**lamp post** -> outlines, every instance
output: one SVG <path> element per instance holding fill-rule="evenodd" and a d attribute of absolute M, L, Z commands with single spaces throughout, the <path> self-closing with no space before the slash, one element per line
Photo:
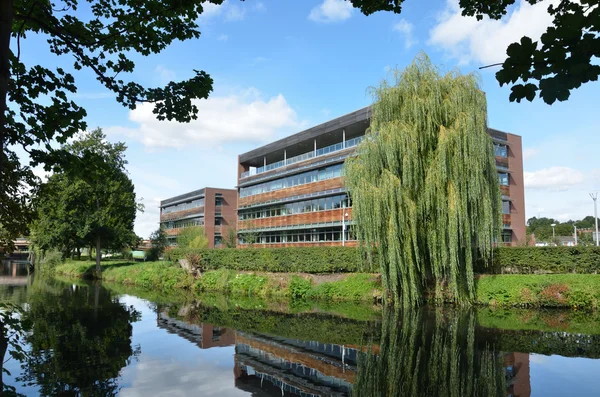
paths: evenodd
<path fill-rule="evenodd" d="M 577 228 L 574 224 L 574 234 L 575 246 L 579 245 L 578 244 L 577 232 Z"/>
<path fill-rule="evenodd" d="M 595 230 L 595 238 L 596 246 L 599 246 L 599 240 L 598 227 L 597 208 L 597 202 L 598 192 L 592 192 L 594 193 L 590 193 L 590 197 L 593 199 L 594 203 L 594 210 Z"/>
<path fill-rule="evenodd" d="M 553 243 L 556 244 L 554 243 L 555 237 L 555 228 L 556 224 L 552 223 L 554 224 L 551 224 L 552 229 L 553 233 Z"/>

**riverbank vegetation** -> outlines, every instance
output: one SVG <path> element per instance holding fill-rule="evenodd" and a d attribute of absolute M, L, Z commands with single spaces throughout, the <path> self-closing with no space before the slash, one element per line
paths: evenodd
<path fill-rule="evenodd" d="M 475 299 L 473 262 L 479 257 L 486 261 L 491 259 L 492 246 L 500 227 L 500 193 L 492 142 L 487 130 L 486 99 L 475 74 L 462 75 L 456 71 L 443 74 L 422 53 L 403 71 L 394 71 L 391 81 L 384 81 L 375 89 L 370 128 L 357 150 L 358 156 L 348 157 L 345 165 L 347 186 L 353 201 L 353 213 L 358 239 L 367 248 L 378 247 L 378 262 L 387 296 L 398 305 L 406 307 L 421 304 L 427 284 L 446 281 L 457 303 L 466 303 Z M 367 249 L 368 259 L 373 260 Z"/>
<path fill-rule="evenodd" d="M 223 268 L 204 272 L 196 278 L 179 266 L 169 262 L 144 262 L 104 261 L 102 267 L 102 280 L 109 283 L 118 283 L 143 288 L 149 288 L 170 291 L 180 289 L 188 289 L 199 293 L 206 291 L 245 296 L 265 297 L 284 299 L 291 298 L 299 300 L 310 299 L 337 301 L 354 301 L 375 302 L 381 299 L 380 283 L 376 275 L 368 274 L 358 274 L 318 275 L 303 273 L 242 272 Z M 96 278 L 95 263 L 90 261 L 69 260 L 55 268 L 56 275 L 80 278 Z"/>

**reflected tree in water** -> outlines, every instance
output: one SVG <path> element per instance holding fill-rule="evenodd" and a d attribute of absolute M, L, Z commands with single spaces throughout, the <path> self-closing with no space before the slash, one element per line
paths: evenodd
<path fill-rule="evenodd" d="M 25 315 L 32 325 L 32 331 L 26 339 L 32 351 L 23 367 L 22 377 L 18 380 L 30 385 L 38 385 L 41 395 L 100 395 L 105 396 L 116 395 L 119 389 L 118 380 L 121 369 L 140 353 L 139 347 L 134 349 L 131 345 L 132 323 L 140 318 L 140 314 L 132 308 L 121 303 L 106 290 L 97 284 L 90 286 L 69 286 L 35 282 L 35 291 L 29 295 L 29 309 Z"/>
<path fill-rule="evenodd" d="M 402 312 L 390 310 L 385 312 L 383 316 L 381 341 L 379 354 L 362 353 L 359 357 L 358 372 L 353 391 L 353 396 L 424 396 L 473 397 L 478 396 L 495 397 L 506 396 L 506 384 L 501 353 L 490 348 L 478 349 L 475 338 L 476 317 L 471 310 L 447 317 L 440 311 L 436 312 L 423 310 Z"/>

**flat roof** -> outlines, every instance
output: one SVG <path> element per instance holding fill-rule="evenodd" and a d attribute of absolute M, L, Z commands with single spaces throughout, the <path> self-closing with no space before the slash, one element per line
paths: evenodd
<path fill-rule="evenodd" d="M 326 122 L 308 129 L 278 140 L 253 150 L 240 155 L 240 163 L 247 162 L 256 158 L 264 156 L 275 151 L 280 151 L 305 141 L 313 139 L 329 132 L 335 131 L 359 122 L 369 120 L 371 115 L 371 106 L 368 106 L 352 112 Z"/>
<path fill-rule="evenodd" d="M 361 122 L 369 122 L 371 115 L 371 105 L 365 107 L 297 133 L 244 153 L 239 156 L 239 160 L 242 165 L 244 163 L 256 166 L 261 164 L 254 164 L 257 159 L 279 151 L 279 152 L 304 143 L 325 134 L 340 130 Z M 488 128 L 488 132 L 494 139 L 506 141 L 508 133 L 492 128 Z M 312 150 L 313 149 L 301 147 L 300 151 Z M 268 163 L 278 160 L 267 158 Z M 288 150 L 288 158 L 290 154 Z"/>

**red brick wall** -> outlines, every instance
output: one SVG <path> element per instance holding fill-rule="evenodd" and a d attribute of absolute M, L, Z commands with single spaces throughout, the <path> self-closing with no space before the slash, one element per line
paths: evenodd
<path fill-rule="evenodd" d="M 507 134 L 508 148 L 508 160 L 510 173 L 510 186 L 509 195 L 511 199 L 511 228 L 513 231 L 513 245 L 517 245 L 526 241 L 525 201 L 524 192 L 523 162 L 522 153 L 522 146 L 521 137 L 511 134 Z"/>

